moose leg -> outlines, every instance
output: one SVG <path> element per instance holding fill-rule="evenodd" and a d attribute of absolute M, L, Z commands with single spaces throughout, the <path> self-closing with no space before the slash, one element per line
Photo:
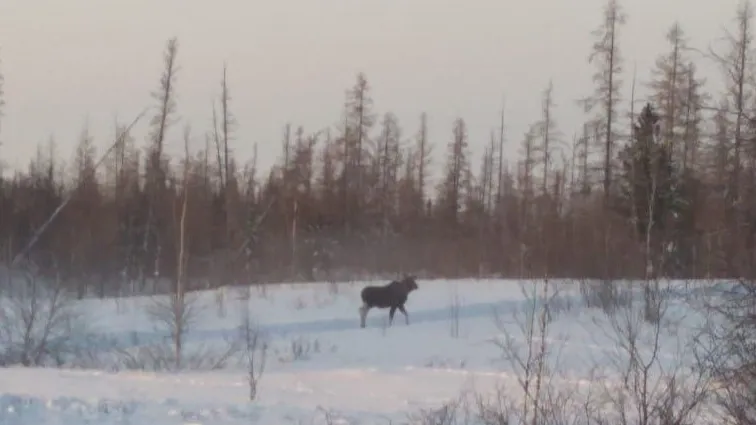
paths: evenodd
<path fill-rule="evenodd" d="M 389 326 L 391 326 L 395 312 L 397 308 L 396 306 L 392 306 L 390 309 L 389 316 Z"/>
<path fill-rule="evenodd" d="M 370 308 L 365 304 L 364 304 L 359 308 L 360 318 L 360 324 L 361 328 L 365 328 L 366 324 L 366 317 L 368 312 Z"/>
<path fill-rule="evenodd" d="M 408 326 L 409 324 L 409 319 L 408 314 L 403 305 L 401 306 L 399 306 L 398 309 L 402 312 L 405 317 L 405 321 Z"/>

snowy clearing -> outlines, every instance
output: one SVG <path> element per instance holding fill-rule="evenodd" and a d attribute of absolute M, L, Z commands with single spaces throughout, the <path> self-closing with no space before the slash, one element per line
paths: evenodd
<path fill-rule="evenodd" d="M 151 371 L 147 360 L 139 367 L 121 365 L 114 351 L 129 352 L 136 360 L 140 349 L 165 340 L 167 335 L 146 312 L 155 300 L 148 297 L 77 301 L 74 307 L 83 315 L 87 336 L 92 341 L 86 354 L 64 362 L 64 368 L 0 368 L 0 424 L 35 425 L 64 424 L 223 424 L 348 423 L 360 424 L 412 422 L 407 416 L 422 410 L 437 408 L 463 394 L 493 395 L 502 386 L 515 400 L 522 395 L 518 382 L 522 375 L 502 347 L 528 349 L 522 325 L 531 305 L 521 288 L 537 289 L 538 284 L 501 280 L 419 280 L 420 289 L 410 295 L 407 305 L 410 326 L 398 312 L 390 329 L 387 325 L 388 310 L 370 310 L 366 329 L 359 329 L 359 291 L 370 282 L 268 285 L 265 289 L 230 288 L 193 294 L 190 300 L 196 309 L 184 343 L 187 358 L 219 356 L 237 333 L 245 304 L 269 346 L 256 400 L 250 402 L 246 368 L 235 353 L 216 370 Z M 635 315 L 617 313 L 613 323 L 601 309 L 586 307 L 575 282 L 555 283 L 560 293 L 550 302 L 548 333 L 538 342 L 548 346 L 549 386 L 574 394 L 586 394 L 586 388 L 618 386 L 624 358 L 616 326 L 640 322 Z M 684 298 L 687 285 L 677 284 L 661 329 L 659 366 L 666 369 L 690 367 L 690 351 L 685 345 L 702 322 Z M 644 325 L 639 353 L 650 356 L 654 340 L 652 326 Z"/>

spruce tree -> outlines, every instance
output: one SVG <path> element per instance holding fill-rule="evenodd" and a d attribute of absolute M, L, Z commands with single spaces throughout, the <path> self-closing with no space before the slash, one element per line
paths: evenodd
<path fill-rule="evenodd" d="M 622 166 L 622 180 L 618 203 L 625 215 L 633 222 L 640 241 L 644 242 L 652 258 L 661 259 L 660 254 L 670 241 L 668 231 L 678 205 L 676 192 L 678 191 L 671 155 L 671 146 L 668 140 L 660 136 L 661 126 L 660 117 L 651 104 L 646 104 L 633 127 L 633 136 L 630 143 L 624 148 L 620 155 Z M 654 268 L 659 268 L 657 264 Z"/>

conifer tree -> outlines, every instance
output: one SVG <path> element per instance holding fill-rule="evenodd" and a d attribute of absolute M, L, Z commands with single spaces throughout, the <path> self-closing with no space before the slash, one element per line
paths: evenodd
<path fill-rule="evenodd" d="M 650 104 L 646 104 L 633 127 L 633 138 L 620 154 L 622 169 L 621 189 L 619 194 L 621 198 L 617 204 L 633 223 L 638 236 L 645 246 L 648 258 L 660 258 L 662 248 L 668 240 L 665 231 L 669 229 L 671 213 L 676 209 L 676 194 L 677 186 L 672 161 L 670 143 L 664 139 L 661 133 L 661 118 Z M 655 269 L 654 264 L 647 264 L 647 269 Z"/>

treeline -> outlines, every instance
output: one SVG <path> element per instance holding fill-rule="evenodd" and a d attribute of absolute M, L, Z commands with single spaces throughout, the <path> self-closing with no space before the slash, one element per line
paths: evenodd
<path fill-rule="evenodd" d="M 118 124 L 118 140 L 99 166 L 92 138 L 84 130 L 76 151 L 73 176 L 62 169 L 53 144 L 41 147 L 27 169 L 0 180 L 0 248 L 7 263 L 16 257 L 75 286 L 81 291 L 111 292 L 126 284 L 144 287 L 157 277 L 171 280 L 183 273 L 192 285 L 318 279 L 339 275 L 413 273 L 445 277 L 480 275 L 577 277 L 607 279 L 622 277 L 730 277 L 750 275 L 756 244 L 756 108 L 752 98 L 756 93 L 751 3 L 741 3 L 725 45 L 703 57 L 692 54 L 681 25 L 675 22 L 658 47 L 660 53 L 650 81 L 637 80 L 623 69 L 622 30 L 627 18 L 616 0 L 606 4 L 589 59 L 594 68 L 595 91 L 579 101 L 587 116 L 579 135 L 565 138 L 555 119 L 555 89 L 550 82 L 542 93 L 542 113 L 522 138 L 519 158 L 508 157 L 504 118 L 494 128 L 480 164 L 471 164 L 465 120 L 457 117 L 445 139 L 428 139 L 425 114 L 418 112 L 417 122 L 400 124 L 395 114 L 376 112 L 367 77 L 360 73 L 347 95 L 340 126 L 316 134 L 288 124 L 285 128 L 280 161 L 270 170 L 258 170 L 255 158 L 242 163 L 233 155 L 234 147 L 250 143 L 236 138 L 230 91 L 224 68 L 211 129 L 204 135 L 183 128 L 183 138 L 205 137 L 205 149 L 170 160 L 164 146 L 179 140 L 176 67 L 180 58 L 177 40 L 169 40 L 150 118 L 151 131 L 145 144 L 137 143 L 127 124 Z M 707 95 L 695 61 L 712 60 L 720 64 L 727 91 Z M 27 253 L 23 248 L 65 200 L 71 200 Z M 640 87 L 651 95 L 641 99 Z"/>

